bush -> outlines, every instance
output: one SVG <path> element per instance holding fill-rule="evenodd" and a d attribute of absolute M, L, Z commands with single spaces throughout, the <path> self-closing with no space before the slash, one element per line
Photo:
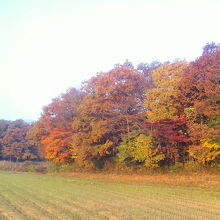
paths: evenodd
<path fill-rule="evenodd" d="M 200 171 L 205 167 L 200 166 L 202 165 L 195 161 L 190 160 L 192 161 L 189 161 L 185 164 L 184 169 L 187 171 Z"/>
<path fill-rule="evenodd" d="M 36 172 L 36 169 L 34 165 L 29 165 L 31 166 L 27 167 L 25 171 L 28 172 Z"/>
<path fill-rule="evenodd" d="M 55 162 L 57 163 L 53 162 L 49 162 L 47 169 L 47 172 L 51 173 L 64 172 L 68 172 L 73 171 L 73 164 L 69 163 L 61 163 Z"/>
<path fill-rule="evenodd" d="M 183 169 L 183 164 L 178 162 L 173 165 L 169 167 L 169 171 L 173 173 L 182 171 Z"/>
<path fill-rule="evenodd" d="M 154 146 L 153 142 L 152 137 L 153 136 L 149 135 L 140 134 L 139 136 L 133 139 L 123 139 L 123 140 L 119 145 L 117 149 L 118 149 L 117 159 L 119 163 L 126 164 L 124 165 L 131 166 L 140 165 L 146 168 L 152 168 L 150 169 L 158 168 L 159 166 L 159 162 L 164 159 L 164 155 L 160 153 L 158 148 Z"/>

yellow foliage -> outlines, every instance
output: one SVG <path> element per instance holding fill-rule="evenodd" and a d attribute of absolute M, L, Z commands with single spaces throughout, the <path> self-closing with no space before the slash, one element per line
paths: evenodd
<path fill-rule="evenodd" d="M 202 164 L 206 164 L 207 162 L 215 160 L 219 155 L 220 157 L 220 144 L 216 142 L 214 142 L 209 139 L 206 139 L 201 141 L 201 145 L 193 146 L 190 147 L 189 151 L 189 155 L 200 163 Z"/>
<path fill-rule="evenodd" d="M 187 66 L 187 63 L 183 61 L 178 62 L 171 64 L 165 64 L 156 69 L 152 72 L 152 76 L 155 88 L 147 91 L 146 98 L 145 106 L 147 109 L 147 117 L 150 122 L 154 122 L 165 118 L 174 120 L 178 119 L 178 109 L 181 108 L 179 100 L 178 102 L 179 92 L 179 84 L 184 74 L 184 71 Z"/>
<path fill-rule="evenodd" d="M 153 146 L 152 138 L 153 137 L 142 134 L 133 140 L 125 140 L 118 146 L 119 153 L 117 154 L 119 162 L 131 161 L 129 162 L 132 163 L 137 163 L 135 162 L 143 163 L 145 167 L 152 168 L 154 168 L 159 167 L 158 162 L 164 159 L 164 155 L 159 153 L 159 150 Z"/>

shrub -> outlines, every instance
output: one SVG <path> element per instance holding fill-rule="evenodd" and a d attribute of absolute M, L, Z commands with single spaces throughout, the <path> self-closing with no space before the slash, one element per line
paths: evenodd
<path fill-rule="evenodd" d="M 29 165 L 31 166 L 27 167 L 25 171 L 28 172 L 36 172 L 36 169 L 34 165 Z"/>
<path fill-rule="evenodd" d="M 164 159 L 164 155 L 160 153 L 159 152 L 158 148 L 156 148 L 153 144 L 152 137 L 149 135 L 140 134 L 139 136 L 133 139 L 124 139 L 121 143 L 118 148 L 118 152 L 117 156 L 119 163 L 123 163 L 128 165 L 142 165 L 147 168 L 155 168 L 159 167 L 159 161 L 163 160 Z"/>
<path fill-rule="evenodd" d="M 178 162 L 173 165 L 169 167 L 169 171 L 175 173 L 175 172 L 179 172 L 183 170 L 183 164 Z"/>
<path fill-rule="evenodd" d="M 189 161 L 185 164 L 184 169 L 187 171 L 202 171 L 200 170 L 204 168 L 200 165 L 202 164 L 200 164 L 196 161 L 190 160 L 192 161 Z"/>
<path fill-rule="evenodd" d="M 62 172 L 66 172 L 73 171 L 73 164 L 71 163 L 66 163 L 52 162 L 53 161 L 49 162 L 47 169 L 47 172 L 51 173 Z"/>

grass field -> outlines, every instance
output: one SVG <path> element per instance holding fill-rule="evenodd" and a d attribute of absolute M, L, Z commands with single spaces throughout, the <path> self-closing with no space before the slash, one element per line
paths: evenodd
<path fill-rule="evenodd" d="M 28 219 L 63 219 L 108 219 L 112 220 L 121 219 L 163 219 L 205 219 L 209 220 L 214 219 L 220 219 L 220 188 L 216 187 L 212 188 L 206 188 L 179 186 L 162 185 L 143 182 L 123 182 L 110 180 L 96 179 L 91 179 L 83 177 L 71 177 L 51 176 L 35 174 L 16 173 L 1 171 L 0 174 L 0 219 L 9 219 L 14 220 L 19 219 L 23 220 Z"/>

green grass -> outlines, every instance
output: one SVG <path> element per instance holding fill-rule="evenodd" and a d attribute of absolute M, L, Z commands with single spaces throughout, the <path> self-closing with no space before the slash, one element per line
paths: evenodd
<path fill-rule="evenodd" d="M 75 220 L 80 219 L 108 219 L 113 220 L 120 219 L 124 220 L 129 219 L 197 219 L 205 219 L 209 220 L 214 219 L 220 219 L 220 189 L 216 188 L 210 188 L 206 189 L 195 187 L 174 186 L 143 183 L 115 182 L 108 180 L 99 180 L 80 178 L 41 175 L 37 174 L 25 174 L 0 171 L 0 219 L 22 220 L 29 219 L 48 219 L 59 220 L 71 219 Z"/>

